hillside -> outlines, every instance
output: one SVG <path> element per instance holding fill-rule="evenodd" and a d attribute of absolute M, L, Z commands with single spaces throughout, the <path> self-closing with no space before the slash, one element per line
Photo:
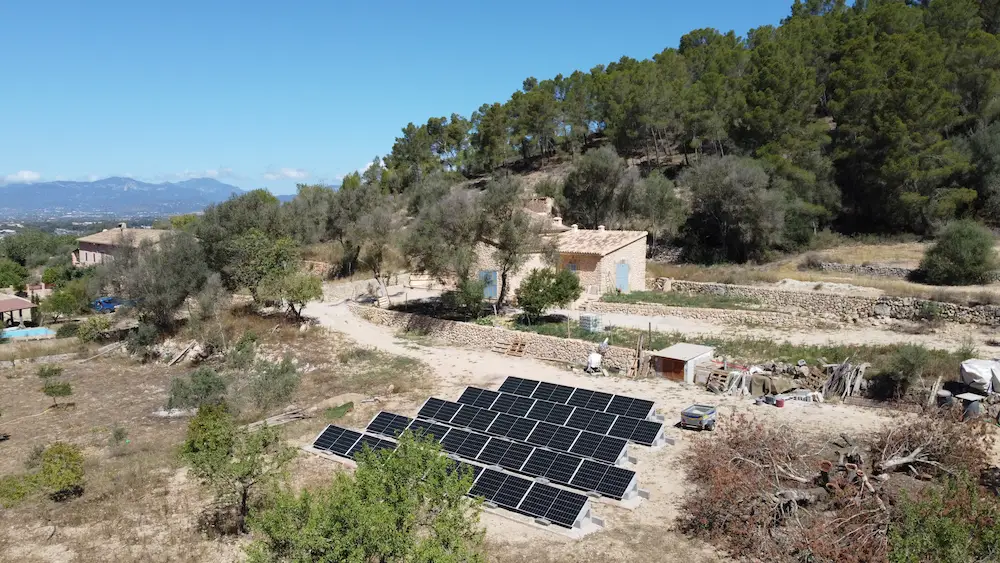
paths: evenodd
<path fill-rule="evenodd" d="M 208 178 L 200 178 L 171 183 L 149 183 L 122 177 L 112 177 L 91 182 L 75 182 L 61 181 L 26 184 L 9 184 L 0 186 L 0 217 L 18 218 L 44 215 L 50 217 L 71 215 L 75 216 L 114 215 L 166 215 L 199 211 L 210 204 L 223 201 L 233 194 L 244 193 L 240 188 Z"/>

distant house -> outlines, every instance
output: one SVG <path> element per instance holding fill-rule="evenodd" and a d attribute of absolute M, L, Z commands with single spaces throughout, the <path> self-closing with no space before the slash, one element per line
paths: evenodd
<path fill-rule="evenodd" d="M 614 291 L 628 292 L 645 289 L 646 265 L 646 245 L 647 231 L 633 231 L 608 230 L 602 225 L 595 230 L 581 229 L 576 225 L 564 226 L 561 217 L 551 217 L 551 198 L 536 198 L 526 202 L 525 209 L 541 222 L 543 237 L 554 243 L 558 256 L 558 267 L 577 273 L 586 295 L 597 296 Z M 500 282 L 500 270 L 492 256 L 493 249 L 483 243 L 478 250 L 478 275 L 485 283 L 484 296 L 490 299 L 498 298 Z M 525 264 L 516 274 L 509 276 L 509 296 L 513 298 L 515 290 L 531 271 L 546 266 L 542 254 L 534 253 L 529 256 Z"/>
<path fill-rule="evenodd" d="M 123 223 L 116 228 L 108 229 L 98 233 L 78 238 L 79 249 L 72 252 L 72 262 L 74 266 L 79 267 L 95 266 L 113 258 L 114 253 L 125 244 L 136 247 L 147 241 L 154 244 L 171 231 L 156 229 L 129 228 Z"/>

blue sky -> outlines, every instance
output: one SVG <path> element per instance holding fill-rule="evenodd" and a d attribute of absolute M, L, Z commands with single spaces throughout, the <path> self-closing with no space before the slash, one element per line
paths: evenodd
<path fill-rule="evenodd" d="M 379 2 L 329 1 L 93 1 L 0 1 L 0 182 L 88 179 L 119 175 L 157 182 L 208 176 L 245 188 L 267 187 L 277 193 L 293 193 L 297 182 L 333 182 L 388 152 L 402 125 L 456 112 L 468 115 L 484 102 L 505 101 L 528 75 L 542 79 L 616 60 L 624 55 L 645 59 L 666 47 L 676 47 L 681 34 L 708 26 L 745 35 L 749 28 L 776 23 L 789 13 L 792 0 L 632 1 Z"/>

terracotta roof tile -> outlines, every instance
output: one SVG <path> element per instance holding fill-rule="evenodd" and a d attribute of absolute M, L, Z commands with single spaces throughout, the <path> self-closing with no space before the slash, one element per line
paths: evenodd
<path fill-rule="evenodd" d="M 132 246 L 137 246 L 146 241 L 150 241 L 154 243 L 158 242 L 160 238 L 171 231 L 158 229 L 148 229 L 128 228 L 124 229 L 114 228 L 76 239 L 80 242 L 107 245 L 117 245 L 121 244 L 122 237 L 126 235 L 132 238 Z"/>
<path fill-rule="evenodd" d="M 635 231 L 571 229 L 556 235 L 559 252 L 570 253 L 605 255 L 646 237 L 648 233 L 644 231 Z"/>
<path fill-rule="evenodd" d="M 16 296 L 4 295 L 0 295 L 0 313 L 7 313 L 13 311 L 17 311 L 25 309 L 30 309 L 37 306 L 30 301 Z"/>

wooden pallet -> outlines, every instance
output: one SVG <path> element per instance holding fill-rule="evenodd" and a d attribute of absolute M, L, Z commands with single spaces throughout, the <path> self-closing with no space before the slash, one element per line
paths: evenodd
<path fill-rule="evenodd" d="M 493 352 L 505 355 L 523 357 L 525 352 L 526 343 L 519 339 L 515 339 L 508 342 L 498 342 L 493 345 L 491 349 Z"/>
<path fill-rule="evenodd" d="M 385 309 L 389 308 L 390 304 L 388 297 L 379 297 L 377 301 L 377 304 L 379 308 Z"/>

